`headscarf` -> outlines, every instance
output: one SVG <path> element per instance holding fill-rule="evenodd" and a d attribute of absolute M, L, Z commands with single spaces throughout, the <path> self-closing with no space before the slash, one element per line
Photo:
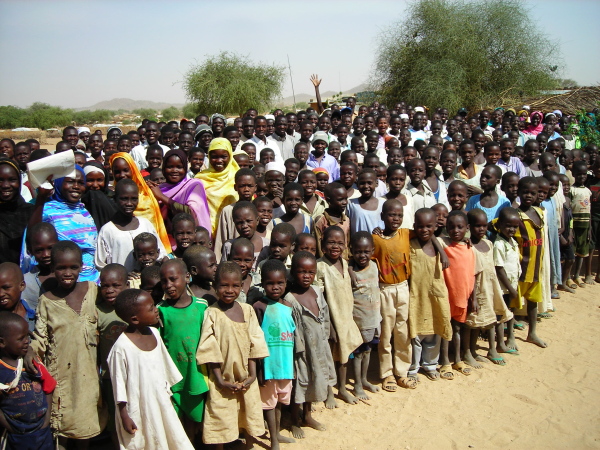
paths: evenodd
<path fill-rule="evenodd" d="M 543 131 L 544 125 L 543 121 L 544 117 L 543 113 L 539 111 L 535 111 L 531 113 L 530 117 L 530 121 L 534 116 L 538 116 L 540 118 L 540 122 L 537 126 L 533 126 L 532 122 L 523 132 L 526 134 L 528 134 L 536 136 Z"/>
<path fill-rule="evenodd" d="M 82 202 L 70 202 L 66 200 L 62 193 L 65 177 L 54 180 L 54 193 L 51 198 L 44 206 L 42 217 L 42 221 L 51 223 L 56 230 L 59 240 L 69 240 L 77 244 L 82 252 L 83 266 L 78 281 L 87 281 L 98 282 L 99 274 L 95 266 L 94 260 L 98 235 L 96 226 L 92 217 Z M 83 177 L 85 183 L 85 174 L 81 167 L 75 164 L 75 168 Z"/>
<path fill-rule="evenodd" d="M 196 178 L 202 180 L 206 193 L 211 222 L 212 237 L 215 235 L 218 222 L 221 212 L 224 207 L 237 201 L 238 197 L 234 189 L 235 181 L 235 175 L 239 169 L 239 167 L 233 156 L 231 144 L 226 138 L 216 138 L 211 141 L 207 156 L 214 150 L 226 150 L 229 155 L 229 162 L 226 168 L 222 171 L 218 172 L 209 164 L 209 168 L 197 173 Z"/>
<path fill-rule="evenodd" d="M 521 117 L 523 113 L 526 115 L 523 117 L 529 117 L 529 111 L 525 109 L 523 109 L 518 112 L 518 116 Z"/>
<path fill-rule="evenodd" d="M 139 197 L 138 206 L 134 212 L 135 216 L 146 218 L 154 226 L 161 241 L 167 251 L 171 250 L 171 246 L 158 203 L 150 188 L 144 179 L 130 154 L 124 152 L 120 152 L 112 155 L 108 161 L 112 169 L 115 160 L 119 158 L 123 159 L 128 165 L 132 175 L 132 179 L 138 187 L 139 191 Z"/>
<path fill-rule="evenodd" d="M 116 205 L 109 195 L 108 185 L 109 179 L 108 174 L 103 165 L 96 161 L 89 161 L 84 164 L 83 171 L 86 176 L 90 173 L 96 172 L 104 174 L 105 180 L 105 184 L 104 188 L 98 191 L 89 190 L 83 195 L 81 200 L 93 218 L 97 228 L 99 230 L 112 218 L 117 211 Z"/>
<path fill-rule="evenodd" d="M 312 169 L 313 173 L 317 174 L 319 173 L 323 173 L 328 175 L 329 177 L 329 173 L 325 168 L 317 167 L 319 168 L 314 168 Z"/>
<path fill-rule="evenodd" d="M 218 118 L 222 119 L 225 124 L 227 120 L 225 116 L 221 114 L 217 113 L 216 113 L 212 115 L 210 119 L 210 125 L 212 125 L 213 124 L 215 119 Z"/>
<path fill-rule="evenodd" d="M 196 219 L 197 225 L 202 226 L 209 230 L 211 229 L 211 219 L 209 213 L 208 204 L 204 186 L 199 179 L 186 177 L 176 184 L 172 184 L 167 182 L 160 185 L 160 189 L 163 194 L 177 203 L 183 204 L 189 207 Z M 184 173 L 188 173 L 188 163 L 186 153 L 182 150 L 178 149 L 174 149 L 167 152 L 163 160 L 163 172 L 168 159 L 175 156 L 181 160 L 184 168 Z M 167 219 L 167 208 L 163 208 L 163 218 Z"/>
<path fill-rule="evenodd" d="M 13 199 L 6 202 L 0 201 L 0 263 L 7 262 L 11 262 L 19 264 L 21 250 L 21 246 L 27 225 L 34 209 L 34 205 L 27 203 L 21 195 L 21 185 L 22 181 L 19 168 L 14 161 L 6 158 L 0 158 L 0 165 L 7 165 L 14 169 L 17 178 L 19 182 L 19 187 Z"/>

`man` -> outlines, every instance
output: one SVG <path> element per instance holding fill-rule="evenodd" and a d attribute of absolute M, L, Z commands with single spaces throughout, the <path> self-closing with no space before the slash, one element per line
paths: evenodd
<path fill-rule="evenodd" d="M 275 130 L 271 137 L 272 139 L 276 141 L 281 154 L 284 161 L 290 158 L 294 158 L 294 147 L 296 140 L 291 136 L 287 134 L 288 122 L 288 118 L 284 115 L 277 115 L 275 119 Z"/>
<path fill-rule="evenodd" d="M 141 144 L 133 148 L 130 153 L 131 156 L 140 170 L 147 168 L 148 164 L 146 160 L 146 151 L 149 146 L 158 142 L 160 135 L 159 127 L 156 121 L 148 121 L 145 134 L 146 140 L 146 144 Z M 170 148 L 161 144 L 159 144 L 163 150 L 163 155 L 170 150 Z"/>
<path fill-rule="evenodd" d="M 254 138 L 254 118 L 247 116 L 242 119 L 242 132 L 240 136 L 240 140 L 238 145 L 238 149 L 241 149 L 241 145 L 250 139 Z"/>
<path fill-rule="evenodd" d="M 352 116 L 352 120 L 354 120 L 358 115 L 359 114 L 355 111 L 356 103 L 356 98 L 354 97 L 348 97 L 347 101 L 346 102 L 346 107 L 351 109 Z M 342 112 L 343 114 L 343 109 Z"/>
<path fill-rule="evenodd" d="M 263 116 L 257 116 L 254 121 L 254 136 L 248 140 L 255 144 L 256 150 L 256 154 L 260 155 L 261 150 L 265 148 L 269 148 L 273 150 L 275 155 L 275 162 L 283 164 L 284 160 L 277 141 L 276 141 L 271 137 L 266 135 L 267 129 L 267 119 Z"/>

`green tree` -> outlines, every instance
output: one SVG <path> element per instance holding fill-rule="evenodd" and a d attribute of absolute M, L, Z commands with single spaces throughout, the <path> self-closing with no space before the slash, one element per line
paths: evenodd
<path fill-rule="evenodd" d="M 254 64 L 246 57 L 233 53 L 223 52 L 218 55 L 208 57 L 204 63 L 190 68 L 184 77 L 183 86 L 189 100 L 196 106 L 196 110 L 208 114 L 219 112 L 225 114 L 236 114 L 241 115 L 249 108 L 255 108 L 262 111 L 270 109 L 280 95 L 282 90 L 284 75 L 284 68 L 279 66 L 260 63 Z"/>
<path fill-rule="evenodd" d="M 162 118 L 163 120 L 168 121 L 178 118 L 181 115 L 181 111 L 177 108 L 173 106 L 172 106 L 165 109 L 161 112 Z"/>
<path fill-rule="evenodd" d="M 150 108 L 140 108 L 132 110 L 132 113 L 137 115 L 144 119 L 156 120 L 157 111 Z"/>
<path fill-rule="evenodd" d="M 556 88 L 556 73 L 560 59 L 556 44 L 538 30 L 535 20 L 521 0 L 477 0 L 466 2 L 455 0 L 423 0 L 410 3 L 403 20 L 393 24 L 381 34 L 372 81 L 381 92 L 381 100 L 389 104 L 402 100 L 414 105 L 423 104 L 432 107 L 445 107 L 455 112 L 460 107 L 475 109 L 501 103 L 506 99 L 537 94 L 540 90 Z"/>
<path fill-rule="evenodd" d="M 189 104 L 185 104 L 182 110 L 182 113 L 185 118 L 194 120 L 193 119 L 200 113 L 197 111 L 197 107 L 195 104 L 191 104 L 187 103 Z"/>

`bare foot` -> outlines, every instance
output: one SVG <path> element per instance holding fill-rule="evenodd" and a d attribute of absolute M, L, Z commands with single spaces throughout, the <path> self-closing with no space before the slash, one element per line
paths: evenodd
<path fill-rule="evenodd" d="M 495 364 L 503 366 L 506 364 L 505 360 L 500 356 L 494 348 L 492 348 L 488 351 L 487 355 L 488 359 L 494 363 Z"/>
<path fill-rule="evenodd" d="M 270 441 L 271 443 L 270 449 L 273 450 L 279 450 L 280 448 L 279 443 L 276 438 L 273 441 L 273 439 Z M 245 448 L 248 449 L 248 447 Z"/>
<path fill-rule="evenodd" d="M 305 438 L 305 434 L 301 427 L 296 425 L 292 425 L 291 429 L 293 437 L 296 439 L 303 439 Z"/>
<path fill-rule="evenodd" d="M 381 391 L 379 387 L 372 384 L 365 380 L 363 380 L 362 382 L 363 388 L 373 393 Z"/>
<path fill-rule="evenodd" d="M 542 348 L 547 348 L 547 344 L 536 335 L 535 334 L 531 334 L 527 337 L 526 341 L 534 344 L 537 345 Z"/>
<path fill-rule="evenodd" d="M 278 442 L 281 443 L 294 443 L 296 442 L 295 439 L 281 435 L 280 433 L 277 437 Z"/>
<path fill-rule="evenodd" d="M 595 281 L 596 283 L 600 283 L 600 274 L 597 274 L 595 278 Z"/>
<path fill-rule="evenodd" d="M 308 418 L 303 421 L 303 425 L 307 427 L 309 427 L 319 431 L 324 431 L 326 430 L 326 426 L 318 422 L 312 418 Z"/>
<path fill-rule="evenodd" d="M 506 345 L 508 348 L 509 349 L 514 350 L 518 350 L 517 343 L 516 345 L 516 340 L 513 338 L 507 340 Z"/>
<path fill-rule="evenodd" d="M 370 400 L 370 398 L 365 392 L 363 389 L 362 385 L 359 385 L 355 384 L 354 387 L 354 393 L 353 391 L 354 397 L 355 397 L 361 400 Z"/>
<path fill-rule="evenodd" d="M 557 286 L 557 288 L 558 290 L 574 294 L 577 292 L 575 290 L 565 285 L 561 285 L 563 284 Z M 598 282 L 600 282 L 600 281 L 596 280 Z"/>
<path fill-rule="evenodd" d="M 345 390 L 340 390 L 342 391 L 338 391 L 338 397 L 345 402 L 352 405 L 359 403 L 359 399 Z"/>
<path fill-rule="evenodd" d="M 480 355 L 477 355 L 474 357 L 476 361 L 486 363 L 489 361 L 487 359 Z"/>
<path fill-rule="evenodd" d="M 596 284 L 592 275 L 587 275 L 585 279 L 585 283 L 589 285 L 594 285 Z"/>
<path fill-rule="evenodd" d="M 328 393 L 327 398 L 325 401 L 325 407 L 328 409 L 333 409 L 338 407 L 337 403 L 334 396 L 333 391 L 331 387 L 328 388 Z"/>
<path fill-rule="evenodd" d="M 484 367 L 478 362 L 475 359 L 470 352 L 467 352 L 463 357 L 463 361 L 470 366 L 476 369 L 480 369 Z"/>

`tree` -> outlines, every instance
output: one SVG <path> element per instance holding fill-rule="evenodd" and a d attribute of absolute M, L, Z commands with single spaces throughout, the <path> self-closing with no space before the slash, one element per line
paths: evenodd
<path fill-rule="evenodd" d="M 180 110 L 176 107 L 172 106 L 162 110 L 161 115 L 162 115 L 162 119 L 166 121 L 170 121 L 174 119 L 179 117 L 181 114 Z"/>
<path fill-rule="evenodd" d="M 137 115 L 144 119 L 156 120 L 157 111 L 154 110 L 150 108 L 140 108 L 132 110 L 132 113 Z"/>
<path fill-rule="evenodd" d="M 185 75 L 183 86 L 189 100 L 195 105 L 196 113 L 212 114 L 218 112 L 224 114 L 236 114 L 241 115 L 249 108 L 255 108 L 261 111 L 268 110 L 275 103 L 275 99 L 279 97 L 282 89 L 284 76 L 284 68 L 276 65 L 270 65 L 262 63 L 253 64 L 248 58 L 234 53 L 222 52 L 216 56 L 209 56 L 203 64 L 191 67 Z"/>
<path fill-rule="evenodd" d="M 540 90 L 556 88 L 556 64 L 560 59 L 556 44 L 537 30 L 534 19 L 521 0 L 499 0 L 495 1 L 477 0 L 466 2 L 455 0 L 423 0 L 410 3 L 404 19 L 394 24 L 381 34 L 373 79 L 381 94 L 381 100 L 390 104 L 399 101 L 436 107 L 445 107 L 455 112 L 460 107 L 475 109 L 501 103 L 505 99 L 537 94 Z"/>

